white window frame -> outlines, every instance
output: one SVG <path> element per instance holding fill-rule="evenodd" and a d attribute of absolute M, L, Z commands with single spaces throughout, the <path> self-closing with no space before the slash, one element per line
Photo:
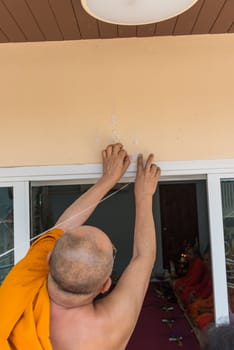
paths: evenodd
<path fill-rule="evenodd" d="M 213 288 L 215 311 L 215 318 L 216 324 L 227 323 L 229 322 L 229 312 L 228 299 L 227 284 L 226 271 L 225 254 L 224 239 L 223 218 L 222 209 L 221 186 L 221 180 L 225 174 L 208 174 L 207 179 L 208 204 L 209 212 L 210 234 L 210 240 L 212 261 L 213 281 Z M 234 172 L 233 175 L 234 178 Z"/>
<path fill-rule="evenodd" d="M 226 178 L 234 178 L 234 159 L 223 159 L 219 160 L 209 160 L 162 162 L 158 163 L 162 171 L 161 181 L 189 180 L 206 179 L 207 183 L 209 214 L 211 247 L 213 271 L 213 283 L 215 302 L 215 316 L 217 324 L 229 321 L 226 273 L 224 243 L 221 195 L 221 179 Z M 25 254 L 29 246 L 30 234 L 30 200 L 29 195 L 30 183 L 37 184 L 55 184 L 94 183 L 101 175 L 103 167 L 99 164 L 84 164 L 80 165 L 48 166 L 0 168 L 0 186 L 14 187 L 14 231 L 15 253 L 15 262 L 21 259 Z M 136 164 L 131 164 L 129 168 L 121 182 L 131 182 L 135 179 Z"/>
<path fill-rule="evenodd" d="M 27 251 L 29 246 L 29 242 L 30 232 L 28 224 L 29 220 L 28 221 L 29 211 L 29 187 L 27 182 L 23 181 L 11 181 L 9 182 L 1 181 L 2 179 L 0 175 L 0 188 L 13 188 L 13 219 L 14 241 L 14 261 L 15 263 L 21 259 Z"/>

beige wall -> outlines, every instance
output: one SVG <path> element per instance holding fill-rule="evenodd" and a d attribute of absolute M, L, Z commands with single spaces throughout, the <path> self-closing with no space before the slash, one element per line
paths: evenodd
<path fill-rule="evenodd" d="M 98 162 L 100 151 L 107 143 L 121 140 L 132 154 L 153 151 L 160 160 L 217 159 L 234 157 L 234 34 L 222 35 L 148 38 L 144 39 L 127 39 L 19 44 L 0 44 L 0 116 L 1 120 L 0 157 L 0 166 L 63 164 Z"/>

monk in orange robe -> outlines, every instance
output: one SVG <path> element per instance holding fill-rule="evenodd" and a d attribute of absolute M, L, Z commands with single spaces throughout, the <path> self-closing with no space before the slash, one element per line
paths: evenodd
<path fill-rule="evenodd" d="M 179 294 L 183 293 L 184 288 L 186 288 L 195 285 L 200 282 L 204 274 L 205 270 L 205 266 L 201 257 L 196 251 L 196 250 L 192 247 L 188 249 L 187 254 L 189 261 L 189 267 L 187 272 L 185 276 L 176 279 L 174 287 L 176 292 Z"/>
<path fill-rule="evenodd" d="M 136 324 L 149 282 L 156 255 L 156 242 L 155 227 L 152 210 L 152 200 L 160 175 L 160 170 L 153 162 L 153 155 L 151 154 L 144 165 L 142 154 L 138 158 L 135 184 L 136 218 L 132 258 L 123 273 L 114 289 L 104 298 L 96 299 L 97 295 L 107 292 L 111 285 L 110 277 L 113 266 L 113 245 L 105 233 L 96 227 L 81 225 L 86 221 L 105 194 L 111 190 L 125 172 L 130 162 L 128 155 L 121 144 L 110 145 L 102 152 L 103 164 L 103 175 L 92 187 L 72 204 L 61 216 L 55 226 L 50 232 L 46 233 L 33 243 L 27 254 L 11 271 L 5 279 L 0 289 L 0 350 L 71 350 L 75 349 L 116 350 L 125 348 Z"/>
<path fill-rule="evenodd" d="M 212 278 L 211 271 L 210 256 L 209 252 L 206 252 L 203 257 L 204 267 L 204 273 L 199 283 L 191 285 L 189 285 L 185 287 L 180 295 L 180 299 L 186 308 L 189 304 L 198 299 L 203 299 L 207 298 L 211 295 L 213 290 L 212 285 Z"/>

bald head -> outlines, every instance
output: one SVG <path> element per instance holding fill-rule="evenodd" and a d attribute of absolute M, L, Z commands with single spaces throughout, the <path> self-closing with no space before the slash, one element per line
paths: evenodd
<path fill-rule="evenodd" d="M 98 290 L 106 281 L 110 275 L 113 267 L 112 245 L 108 237 L 103 232 L 96 228 L 91 226 L 82 226 L 74 233 L 64 233 L 58 241 L 57 241 L 50 258 L 50 274 L 60 290 L 76 294 L 89 294 Z"/>

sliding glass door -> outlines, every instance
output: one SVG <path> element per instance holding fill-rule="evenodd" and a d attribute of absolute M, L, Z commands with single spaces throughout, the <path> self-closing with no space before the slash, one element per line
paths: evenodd
<path fill-rule="evenodd" d="M 0 283 L 1 283 L 11 268 L 14 264 L 14 250 L 13 252 L 14 244 L 14 223 L 13 216 L 14 218 L 13 212 L 14 208 L 13 207 L 13 187 L 0 187 L 0 257 Z"/>
<path fill-rule="evenodd" d="M 2 281 L 12 265 L 18 262 L 26 253 L 30 245 L 30 241 L 34 240 L 36 235 L 52 226 L 65 206 L 69 205 L 69 201 L 80 195 L 87 189 L 87 185 L 95 182 L 100 176 L 102 172 L 101 164 L 81 164 L 79 165 L 6 168 L 0 168 L 0 281 Z M 229 311 L 233 310 L 234 282 L 233 278 L 234 272 L 233 262 L 234 258 L 234 208 L 233 204 L 234 192 L 233 188 L 234 178 L 234 159 L 229 160 L 183 161 L 175 162 L 163 162 L 159 164 L 162 170 L 161 182 L 204 180 L 206 185 L 209 222 L 210 242 L 212 257 L 213 285 L 216 323 L 228 322 L 229 317 Z M 133 182 L 135 177 L 135 167 L 133 163 L 127 171 L 124 182 Z M 202 220 L 205 212 L 204 199 L 197 193 L 198 208 L 202 208 L 198 214 Z M 204 240 L 204 236 L 207 236 L 208 229 L 202 229 L 199 225 L 199 239 Z M 59 195 L 61 204 L 58 208 L 53 205 Z M 67 185 L 71 186 L 69 190 L 69 197 L 67 193 Z M 118 208 L 122 209 L 123 205 L 119 203 Z M 110 203 L 105 201 L 104 206 Z M 133 216 L 128 215 L 127 220 Z M 123 204 L 127 203 L 126 197 Z M 63 184 L 66 188 L 64 193 Z M 127 242 L 122 242 L 122 246 Z"/>
<path fill-rule="evenodd" d="M 230 312 L 234 314 L 234 179 L 226 179 L 228 180 L 223 179 L 221 182 L 222 204 L 223 223 L 224 231 L 225 256 L 226 264 L 226 274 L 227 280 L 228 296 Z"/>

